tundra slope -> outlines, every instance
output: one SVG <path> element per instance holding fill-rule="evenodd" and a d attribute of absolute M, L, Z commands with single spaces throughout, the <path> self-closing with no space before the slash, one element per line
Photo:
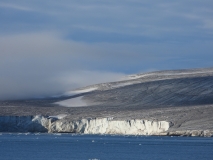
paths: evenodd
<path fill-rule="evenodd" d="M 207 69 L 181 70 L 152 72 L 143 74 L 132 75 L 121 81 L 94 85 L 82 88 L 75 91 L 66 93 L 66 94 L 56 98 L 53 98 L 22 101 L 1 101 L 0 115 L 5 116 L 31 116 L 42 115 L 47 117 L 53 115 L 64 114 L 68 115 L 61 119 L 50 120 L 49 125 L 53 127 L 47 131 L 56 132 L 81 132 L 78 127 L 86 125 L 87 127 L 93 123 L 91 120 L 95 118 L 100 121 L 107 117 L 113 117 L 113 123 L 117 123 L 119 121 L 122 123 L 130 122 L 133 120 L 143 122 L 145 119 L 151 123 L 160 122 L 168 122 L 168 128 L 164 128 L 158 132 L 142 132 L 145 134 L 172 135 L 213 136 L 213 68 L 209 68 Z M 75 107 L 71 102 L 77 98 L 83 102 L 81 107 Z M 70 103 L 70 107 L 64 107 L 62 102 L 67 101 Z M 2 131 L 9 130 L 8 128 L 1 127 Z M 0 124 L 6 124 L 3 119 Z M 142 128 L 138 129 L 138 133 L 143 129 L 143 125 Z M 101 124 L 99 122 L 99 126 L 92 126 L 100 128 Z M 119 134 L 121 130 L 118 132 L 112 132 L 115 134 Z M 162 129 L 158 125 L 157 129 Z M 69 127 L 73 125 L 77 127 Z M 137 134 L 136 130 L 133 134 Z M 111 133 L 110 131 L 105 133 Z"/>

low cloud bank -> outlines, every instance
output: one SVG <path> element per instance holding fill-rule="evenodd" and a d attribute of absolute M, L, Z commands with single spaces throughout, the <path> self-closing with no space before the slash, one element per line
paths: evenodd
<path fill-rule="evenodd" d="M 118 80 L 125 75 L 124 74 L 115 72 L 108 71 L 101 69 L 94 65 L 92 61 L 101 61 L 101 57 L 97 56 L 97 50 L 90 46 L 72 42 L 68 42 L 57 37 L 56 34 L 46 33 L 37 33 L 33 34 L 19 35 L 0 37 L 0 100 L 13 99 L 19 99 L 47 97 L 61 94 L 70 90 L 89 85 L 99 83 Z"/>
<path fill-rule="evenodd" d="M 66 73 L 62 74 L 61 73 L 49 74 L 43 70 L 43 72 L 41 77 L 39 73 L 32 74 L 34 73 L 14 73 L 14 74 L 7 77 L 0 77 L 0 100 L 17 99 L 40 98 L 53 96 L 62 94 L 66 92 L 77 88 L 82 87 L 93 84 L 105 82 L 114 81 L 121 79 L 124 75 L 119 73 L 102 72 L 92 71 L 71 71 L 70 73 Z"/>
<path fill-rule="evenodd" d="M 156 43 L 135 45 L 131 44 L 127 44 L 99 43 L 91 44 L 80 42 L 76 42 L 69 40 L 63 38 L 63 34 L 59 34 L 56 32 L 37 32 L 35 33 L 31 33 L 0 36 L 0 100 L 9 99 L 16 99 L 35 98 L 58 95 L 73 89 L 93 84 L 118 80 L 127 74 L 132 74 L 138 72 L 143 72 L 153 68 L 156 70 L 199 67 L 205 67 L 212 66 L 211 58 L 212 56 L 211 49 L 208 49 L 205 53 L 206 56 L 198 56 L 203 52 L 203 48 L 212 48 L 212 42 L 207 42 L 201 47 L 195 43 L 189 45 L 171 44 L 168 47 L 167 44 L 160 44 Z"/>

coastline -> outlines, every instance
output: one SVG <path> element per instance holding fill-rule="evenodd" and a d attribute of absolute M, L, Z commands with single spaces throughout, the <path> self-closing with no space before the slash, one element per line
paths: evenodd
<path fill-rule="evenodd" d="M 45 116 L 38 115 L 34 116 L 0 116 L 0 132 L 3 133 L 56 133 L 54 134 L 61 133 L 70 133 L 90 135 L 126 135 L 131 136 L 129 135 L 136 136 L 176 136 L 199 137 L 213 137 L 213 130 L 176 130 L 171 127 L 174 125 L 172 122 L 162 121 L 154 121 L 138 119 L 124 120 L 113 120 L 113 117 L 101 118 L 95 118 L 75 120 L 71 120 L 64 118 L 67 116 Z"/>

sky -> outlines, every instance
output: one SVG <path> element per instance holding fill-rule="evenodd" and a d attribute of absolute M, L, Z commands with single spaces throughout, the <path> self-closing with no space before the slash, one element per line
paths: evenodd
<path fill-rule="evenodd" d="M 79 1 L 73 0 L 64 0 L 60 1 L 56 0 L 0 0 L 0 100 L 11 99 L 17 99 L 36 98 L 57 95 L 76 88 L 98 83 L 119 80 L 129 74 L 141 73 L 158 70 L 180 69 L 213 67 L 213 0 L 181 0 L 177 1 L 165 0 L 156 1 L 140 0 L 83 0 Z"/>

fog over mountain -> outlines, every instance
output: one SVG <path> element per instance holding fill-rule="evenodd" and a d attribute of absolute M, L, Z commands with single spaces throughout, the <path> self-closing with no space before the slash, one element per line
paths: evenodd
<path fill-rule="evenodd" d="M 118 80 L 126 75 L 150 71 L 179 69 L 212 67 L 213 53 L 212 55 L 213 45 L 213 15 L 212 11 L 213 5 L 212 1 L 208 0 L 204 1 L 186 1 L 181 0 L 177 2 L 165 0 L 160 2 L 120 0 L 116 1 L 108 0 L 99 1 L 95 0 L 91 1 L 82 1 L 64 0 L 63 2 L 54 0 L 50 1 L 28 1 L 22 0 L 18 1 L 12 0 L 11 1 L 1 0 L 0 5 L 0 17 L 1 21 L 0 28 L 0 99 L 22 99 L 57 95 L 76 88 L 98 83 Z"/>

